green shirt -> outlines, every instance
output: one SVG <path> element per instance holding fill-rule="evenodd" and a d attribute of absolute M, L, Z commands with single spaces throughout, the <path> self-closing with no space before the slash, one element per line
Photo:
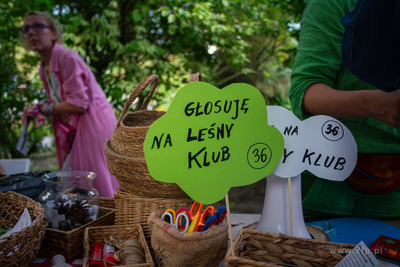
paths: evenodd
<path fill-rule="evenodd" d="M 311 115 L 303 112 L 301 105 L 306 88 L 315 83 L 322 83 L 338 90 L 348 91 L 357 90 L 379 90 L 362 81 L 350 73 L 346 68 L 342 62 L 341 56 L 342 36 L 343 38 L 344 28 L 341 22 L 343 16 L 354 9 L 356 0 L 346 0 L 342 1 L 334 0 L 310 0 L 307 5 L 304 11 L 301 25 L 300 38 L 296 59 L 293 67 L 291 81 L 291 87 L 289 95 L 294 113 L 302 120 L 307 118 Z M 344 118 L 339 120 L 344 123 L 352 133 L 356 141 L 359 153 L 400 153 L 400 130 L 393 128 L 386 124 L 374 118 Z"/>

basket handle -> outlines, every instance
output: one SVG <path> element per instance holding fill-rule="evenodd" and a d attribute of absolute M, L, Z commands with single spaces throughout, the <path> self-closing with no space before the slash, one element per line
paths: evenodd
<path fill-rule="evenodd" d="M 191 73 L 190 78 L 189 82 L 198 81 L 204 81 L 203 77 L 202 77 L 201 73 L 197 72 L 198 73 L 192 74 Z"/>
<path fill-rule="evenodd" d="M 144 110 L 148 108 L 147 107 L 154 93 L 158 83 L 159 78 L 158 75 L 152 74 L 154 75 L 150 75 L 143 80 L 139 84 L 131 94 L 126 102 L 118 120 L 116 127 L 116 129 L 118 128 L 123 117 L 126 113 L 131 105 L 134 101 L 143 91 L 148 85 L 152 84 L 151 89 L 148 95 L 142 105 L 140 109 L 140 110 Z"/>

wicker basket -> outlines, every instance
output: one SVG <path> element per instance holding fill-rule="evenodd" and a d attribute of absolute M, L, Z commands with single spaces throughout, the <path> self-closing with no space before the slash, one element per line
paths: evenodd
<path fill-rule="evenodd" d="M 226 257 L 226 266 L 269 266 L 277 266 L 271 263 L 285 264 L 299 266 L 334 266 L 347 255 L 349 251 L 356 246 L 352 244 L 337 243 L 326 241 L 320 241 L 309 239 L 289 236 L 278 233 L 272 233 L 250 229 L 242 229 L 238 234 L 233 244 Z"/>
<path fill-rule="evenodd" d="M 80 227 L 70 231 L 63 231 L 50 228 L 46 228 L 45 235 L 39 253 L 42 257 L 51 258 L 57 254 L 61 254 L 65 257 L 66 261 L 70 261 L 80 256 L 82 256 L 84 251 L 83 246 L 84 230 L 88 227 L 113 225 L 115 218 L 115 210 L 101 207 L 99 209 L 99 217 L 95 220 Z"/>
<path fill-rule="evenodd" d="M 147 220 L 152 211 L 163 210 L 170 208 L 176 210 L 182 207 L 190 208 L 194 201 L 190 198 L 180 199 L 152 198 L 146 198 L 134 195 L 130 193 L 123 192 L 122 190 L 118 190 L 114 193 L 116 206 L 115 223 L 116 225 L 135 224 L 140 224 L 143 228 L 144 234 L 148 245 L 151 247 L 151 231 L 149 225 L 147 224 Z"/>
<path fill-rule="evenodd" d="M 110 148 L 110 140 L 106 140 L 104 147 L 105 153 L 107 157 L 108 170 L 116 177 L 119 183 L 119 189 L 142 197 L 167 198 L 187 198 L 188 196 L 179 186 L 174 183 L 164 183 L 156 180 L 150 176 L 145 159 L 146 158 L 134 158 L 122 155 L 115 152 Z"/>
<path fill-rule="evenodd" d="M 99 206 L 102 207 L 111 209 L 115 209 L 115 202 L 114 198 L 108 197 L 100 197 L 99 200 Z"/>
<path fill-rule="evenodd" d="M 116 153 L 130 157 L 144 158 L 143 145 L 148 129 L 152 123 L 166 113 L 165 111 L 151 110 L 147 110 L 147 107 L 155 91 L 158 81 L 158 75 L 150 75 L 139 84 L 131 94 L 127 100 L 121 113 L 119 118 L 113 135 L 110 139 L 110 146 Z M 131 113 L 127 113 L 128 109 L 135 100 L 144 90 L 149 84 L 152 84 L 151 89 L 140 109 L 141 110 Z"/>
<path fill-rule="evenodd" d="M 110 147 L 116 152 L 122 155 L 135 158 L 144 158 L 144 153 L 143 146 L 145 139 L 146 135 L 151 124 L 167 112 L 163 111 L 153 110 L 141 110 L 130 113 L 126 113 L 125 108 L 121 113 L 119 121 L 113 135 L 110 139 Z M 129 99 L 126 103 L 130 103 Z"/>
<path fill-rule="evenodd" d="M 27 197 L 12 191 L 9 191 L 5 193 L 0 192 L 0 227 L 4 229 L 10 229 L 17 223 L 25 208 L 27 208 L 31 216 L 32 224 L 22 230 L 0 240 L 0 262 L 2 266 L 28 266 L 37 256 L 44 236 L 47 223 L 44 219 L 44 211 L 40 204 Z"/>
<path fill-rule="evenodd" d="M 156 88 L 158 81 L 158 75 L 150 75 L 137 86 L 126 102 L 119 118 L 113 135 L 108 139 L 104 145 L 104 149 L 109 170 L 117 179 L 121 190 L 145 197 L 185 198 L 187 195 L 179 186 L 174 183 L 164 183 L 156 180 L 150 176 L 145 159 L 143 146 L 146 135 L 151 124 L 166 113 L 162 111 L 152 110 L 147 110 L 147 106 Z M 139 111 L 127 113 L 130 106 L 134 101 L 143 91 L 149 84 L 152 84 L 150 92 Z"/>
<path fill-rule="evenodd" d="M 104 239 L 111 236 L 115 237 L 119 237 L 122 239 L 127 239 L 131 238 L 139 240 L 142 246 L 145 253 L 146 262 L 142 264 L 128 265 L 121 265 L 126 267 L 130 266 L 134 267 L 146 267 L 150 267 L 154 266 L 154 263 L 150 253 L 149 248 L 146 242 L 143 231 L 142 227 L 138 224 L 132 224 L 128 225 L 118 225 L 108 226 L 88 227 L 85 229 L 84 242 L 84 250 L 85 248 L 83 263 L 82 267 L 89 267 L 90 257 L 90 252 L 94 242 L 104 242 Z"/>

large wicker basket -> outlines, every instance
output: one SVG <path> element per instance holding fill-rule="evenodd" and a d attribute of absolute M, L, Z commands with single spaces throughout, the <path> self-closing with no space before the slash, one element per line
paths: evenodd
<path fill-rule="evenodd" d="M 187 197 L 186 193 L 175 183 L 164 183 L 156 180 L 150 176 L 145 159 L 143 146 L 146 135 L 151 124 L 166 113 L 162 111 L 152 110 L 147 110 L 147 106 L 156 88 L 158 81 L 158 75 L 150 75 L 137 86 L 127 100 L 119 118 L 113 135 L 104 143 L 104 149 L 109 170 L 117 179 L 121 190 L 145 197 L 154 197 L 183 198 Z M 139 111 L 127 113 L 130 106 L 134 101 L 143 91 L 149 84 L 152 84 L 150 92 Z"/>
<path fill-rule="evenodd" d="M 110 139 L 105 142 L 104 148 L 107 159 L 108 168 L 111 173 L 115 176 L 119 183 L 119 189 L 139 196 L 151 198 L 151 197 L 158 198 L 185 198 L 189 196 L 177 185 L 174 183 L 165 183 L 158 181 L 151 177 L 148 170 L 145 158 L 135 158 L 122 155 L 115 152 L 110 148 Z"/>
<path fill-rule="evenodd" d="M 104 243 L 105 238 L 114 237 L 118 237 L 122 239 L 136 239 L 140 242 L 145 253 L 145 258 L 146 262 L 141 264 L 129 265 L 123 265 L 121 266 L 130 267 L 150 267 L 154 266 L 154 263 L 150 253 L 150 251 L 145 239 L 142 227 L 138 224 L 131 224 L 127 225 L 100 226 L 96 227 L 88 227 L 85 229 L 84 242 L 84 248 L 85 250 L 83 262 L 83 267 L 89 267 L 91 248 L 95 242 L 99 242 Z"/>
<path fill-rule="evenodd" d="M 242 229 L 238 234 L 233 244 L 226 257 L 226 266 L 244 266 L 271 267 L 277 264 L 285 264 L 297 266 L 334 266 L 347 255 L 349 251 L 356 246 L 352 244 L 337 243 L 326 241 L 319 241 L 312 239 L 294 237 L 278 233 L 272 233 L 250 229 Z"/>
<path fill-rule="evenodd" d="M 4 229 L 10 229 L 17 223 L 25 208 L 27 208 L 31 216 L 32 224 L 22 230 L 0 240 L 0 262 L 2 266 L 28 266 L 37 256 L 44 236 L 47 223 L 44 219 L 44 211 L 40 204 L 27 197 L 9 190 L 7 193 L 0 193 L 0 227 Z"/>
<path fill-rule="evenodd" d="M 122 191 L 123 190 L 117 190 L 114 195 L 116 208 L 115 221 L 115 225 L 140 224 L 143 228 L 144 234 L 149 247 L 151 247 L 151 231 L 149 225 L 147 224 L 147 220 L 151 212 L 159 210 L 165 210 L 170 208 L 176 210 L 182 207 L 190 208 L 194 201 L 190 198 L 178 199 L 156 198 L 146 198 Z"/>
<path fill-rule="evenodd" d="M 39 253 L 42 257 L 51 258 L 57 254 L 61 254 L 65 257 L 66 261 L 70 261 L 75 259 L 83 255 L 84 251 L 83 245 L 84 233 L 85 228 L 89 227 L 98 226 L 102 226 L 113 225 L 115 220 L 115 210 L 107 208 L 99 207 L 99 217 L 95 220 L 80 227 L 70 231 L 63 231 L 50 228 L 46 228 L 45 235 Z"/>

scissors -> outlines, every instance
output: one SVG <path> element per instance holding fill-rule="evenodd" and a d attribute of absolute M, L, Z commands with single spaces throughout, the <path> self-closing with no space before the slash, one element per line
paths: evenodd
<path fill-rule="evenodd" d="M 226 215 L 227 211 L 227 210 L 226 206 L 221 206 L 217 211 L 215 215 L 217 216 L 217 221 L 216 225 L 217 224 L 221 223 L 224 219 Z"/>
<path fill-rule="evenodd" d="M 204 205 L 196 201 L 191 207 L 190 211 L 189 212 L 191 219 L 192 217 L 192 222 L 189 227 L 187 231 L 189 233 L 193 232 L 194 231 L 204 231 L 206 230 L 213 225 L 217 224 L 218 223 L 218 219 L 216 215 L 215 214 L 215 209 L 213 206 L 209 206 L 203 211 L 202 212 Z"/>
<path fill-rule="evenodd" d="M 221 206 L 215 214 L 216 215 L 211 215 L 207 220 L 204 225 L 202 230 L 205 231 L 210 227 L 213 225 L 217 225 L 223 221 L 225 217 L 226 213 L 226 208 L 225 206 Z"/>
<path fill-rule="evenodd" d="M 183 233 L 187 232 L 191 220 L 189 214 L 188 216 L 189 212 L 186 208 L 183 208 L 179 209 L 177 214 L 173 209 L 167 209 L 163 214 L 161 217 L 162 220 L 166 221 L 172 225 L 176 228 L 181 232 Z M 181 229 L 185 229 L 182 232 Z"/>

